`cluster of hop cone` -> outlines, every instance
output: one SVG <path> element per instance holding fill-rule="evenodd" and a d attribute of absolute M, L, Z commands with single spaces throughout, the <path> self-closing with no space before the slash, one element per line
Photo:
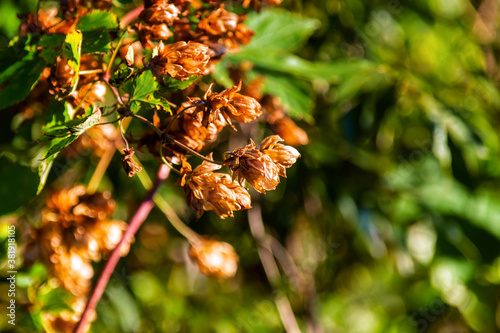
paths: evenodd
<path fill-rule="evenodd" d="M 195 210 L 198 218 L 206 211 L 211 211 L 220 218 L 233 217 L 233 211 L 251 209 L 251 198 L 244 182 L 249 183 L 259 193 L 274 190 L 300 155 L 294 147 L 308 142 L 307 134 L 286 115 L 278 99 L 261 93 L 262 77 L 257 78 L 244 89 L 241 82 L 243 71 L 234 70 L 232 75 L 239 84 L 219 92 L 213 91 L 213 84 L 200 93 L 200 86 L 193 84 L 180 94 L 184 99 L 177 110 L 162 119 L 156 115 L 151 124 L 165 135 L 160 137 L 153 131 L 145 133 L 139 140 L 138 149 L 145 150 L 170 166 L 180 164 L 178 185 L 183 187 L 189 206 Z M 70 188 L 54 189 L 48 194 L 39 223 L 32 224 L 25 246 L 24 254 L 26 265 L 39 260 L 47 266 L 53 283 L 74 295 L 72 302 L 73 311 L 64 310 L 58 314 L 44 314 L 44 325 L 48 330 L 66 332 L 71 331 L 83 311 L 94 272 L 91 264 L 109 255 L 120 241 L 127 226 L 125 222 L 112 219 L 115 204 L 109 192 L 87 192 L 86 186 L 78 185 Z M 140 22 L 126 29 L 131 37 L 118 52 L 130 68 L 140 67 L 150 71 L 161 86 L 166 77 L 185 82 L 196 76 L 208 76 L 217 63 L 228 52 L 236 52 L 240 46 L 249 43 L 254 33 L 244 24 L 247 15 L 228 12 L 219 0 L 193 1 L 189 0 L 144 0 L 144 8 L 138 17 Z M 103 102 L 112 88 L 105 73 L 109 73 L 101 55 L 90 54 L 81 56 L 78 88 L 71 91 L 70 84 L 75 73 L 63 56 L 58 57 L 54 65 L 44 70 L 39 81 L 26 100 L 19 105 L 19 111 L 27 118 L 46 109 L 55 96 L 66 94 L 65 99 L 73 114 L 79 115 L 88 107 L 97 102 Z M 95 10 L 109 10 L 113 3 L 108 0 L 61 0 L 58 8 L 40 9 L 38 13 L 21 16 L 20 36 L 25 36 L 32 33 L 58 33 L 67 34 L 75 30 L 80 17 Z M 235 122 L 248 123 L 258 119 L 265 121 L 276 134 L 263 139 L 258 147 L 250 138 L 250 143 L 226 153 L 222 162 L 213 161 L 212 154 L 205 156 L 203 163 L 193 168 L 187 160 L 187 155 L 197 154 L 214 143 L 219 133 L 226 127 L 236 130 Z M 134 149 L 128 146 L 128 141 L 112 124 L 91 128 L 62 153 L 71 158 L 90 148 L 95 156 L 101 157 L 110 149 L 123 149 L 122 160 L 127 175 L 133 176 L 142 169 L 133 157 Z M 219 278 L 231 277 L 236 273 L 238 257 L 230 244 L 206 237 L 200 237 L 192 242 L 190 253 L 202 273 Z M 260 10 L 261 5 L 280 4 L 279 0 L 244 0 L 243 6 Z M 152 58 L 146 61 L 143 55 L 145 49 L 154 49 Z M 223 166 L 228 166 L 230 173 L 215 172 Z M 199 19 L 194 28 L 190 16 Z M 124 247 L 121 255 L 128 253 L 130 248 Z M 163 43 L 173 37 L 174 43 Z"/>

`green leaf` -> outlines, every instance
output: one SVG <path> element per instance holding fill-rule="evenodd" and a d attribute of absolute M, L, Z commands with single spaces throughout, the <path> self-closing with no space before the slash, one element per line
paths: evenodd
<path fill-rule="evenodd" d="M 3 155 L 0 159 L 0 173 L 5 176 L 2 181 L 2 185 L 0 188 L 0 202 L 2 203 L 0 206 L 0 216 L 14 211 L 26 203 L 32 198 L 37 186 L 37 176 L 31 169 L 31 168 L 12 161 Z"/>
<path fill-rule="evenodd" d="M 80 61 L 81 50 L 82 40 L 82 33 L 79 31 L 73 31 L 67 35 L 65 41 L 63 45 L 63 53 L 70 67 L 74 72 L 74 76 L 71 81 L 71 88 L 68 94 L 74 91 L 78 82 L 79 75 Z"/>
<path fill-rule="evenodd" d="M 105 53 L 109 52 L 111 49 L 111 40 L 109 34 L 107 30 L 103 28 L 101 28 L 91 31 L 83 31 L 82 54 Z"/>
<path fill-rule="evenodd" d="M 66 122 L 70 121 L 72 117 L 70 113 L 66 103 L 61 102 L 57 101 L 53 101 L 49 106 L 44 116 L 44 124 L 41 131 L 45 132 L 55 127 L 59 126 L 63 126 Z"/>
<path fill-rule="evenodd" d="M 36 84 L 45 66 L 44 60 L 35 57 L 32 59 L 24 59 L 15 63 L 0 75 L 0 84 L 7 82 L 6 85 L 0 93 L 0 109 L 5 108 L 21 101 L 27 97 L 29 93 Z"/>
<path fill-rule="evenodd" d="M 255 35 L 249 44 L 241 48 L 241 52 L 245 52 L 249 50 L 264 50 L 269 51 L 273 50 L 292 51 L 298 50 L 307 40 L 316 29 L 320 26 L 320 22 L 314 19 L 306 18 L 298 14 L 294 14 L 281 9 L 274 8 L 265 10 L 260 13 L 253 12 L 249 14 L 246 23 L 250 29 L 255 30 Z"/>
<path fill-rule="evenodd" d="M 274 96 L 279 97 L 287 112 L 290 116 L 296 119 L 302 119 L 308 122 L 312 122 L 312 111 L 314 104 L 314 100 L 310 97 L 314 95 L 311 87 L 302 81 L 290 79 L 290 77 L 273 73 L 267 73 L 264 85 L 266 92 Z"/>
<path fill-rule="evenodd" d="M 40 141 L 52 140 L 46 150 L 44 157 L 38 168 L 38 172 L 40 179 L 37 194 L 39 194 L 45 185 L 48 175 L 56 157 L 61 150 L 65 148 L 73 142 L 88 129 L 98 124 L 102 115 L 101 111 L 99 110 L 86 117 L 68 121 L 63 125 L 59 125 L 63 117 L 66 119 L 70 116 L 67 114 L 57 116 L 58 112 L 61 112 L 61 105 L 56 104 L 53 108 L 52 115 L 48 118 L 50 123 L 57 125 L 50 128 L 46 134 Z"/>
<path fill-rule="evenodd" d="M 238 63 L 244 60 L 252 62 L 256 68 L 277 71 L 287 74 L 291 74 L 306 80 L 322 79 L 334 83 L 338 82 L 348 73 L 352 73 L 363 69 L 376 67 L 368 61 L 358 61 L 354 62 L 342 61 L 331 63 L 311 62 L 289 53 L 284 53 L 279 51 L 273 52 L 268 52 L 261 50 L 252 50 L 252 52 L 234 53 L 230 54 L 226 57 L 227 61 Z"/>
<path fill-rule="evenodd" d="M 83 31 L 87 31 L 94 30 L 100 28 L 113 29 L 118 28 L 118 21 L 116 15 L 110 12 L 103 11 L 99 10 L 95 10 L 85 15 L 80 18 L 77 24 L 76 29 Z"/>
<path fill-rule="evenodd" d="M 52 64 L 56 62 L 57 57 L 62 53 L 62 46 L 65 40 L 66 36 L 63 34 L 52 34 L 48 35 L 43 35 L 38 45 L 42 47 L 42 51 L 40 53 L 40 57 L 44 59 L 48 64 Z"/>
<path fill-rule="evenodd" d="M 229 70 L 227 67 L 228 62 L 225 57 L 216 65 L 212 73 L 212 77 L 214 78 L 217 83 L 225 87 L 226 89 L 231 87 L 234 86 L 234 83 L 230 77 Z M 228 56 L 232 55 L 233 54 L 229 54 Z"/>
<path fill-rule="evenodd" d="M 129 105 L 131 112 L 137 113 L 141 108 L 144 103 L 151 108 L 160 109 L 169 112 L 170 108 L 169 104 L 160 97 L 155 96 L 159 86 L 151 71 L 145 71 L 133 80 L 126 81 L 122 86 L 124 90 L 130 94 Z"/>
<path fill-rule="evenodd" d="M 109 81 L 111 85 L 118 87 L 122 84 L 129 78 L 130 78 L 133 72 L 133 70 L 125 65 L 126 64 L 122 64 L 119 69 L 115 71 L 115 72 L 111 77 Z"/>
<path fill-rule="evenodd" d="M 165 76 L 163 79 L 164 87 L 165 90 L 172 91 L 183 90 L 187 88 L 198 78 L 197 76 L 193 76 L 189 78 L 190 79 L 184 81 L 178 80 L 169 76 Z"/>
<path fill-rule="evenodd" d="M 63 149 L 69 145 L 78 138 L 78 135 L 68 135 L 70 136 L 60 138 L 56 138 L 52 139 L 48 148 L 45 154 L 44 160 L 56 154 Z"/>
<path fill-rule="evenodd" d="M 65 290 L 60 288 L 56 288 L 46 292 L 44 290 L 38 294 L 38 300 L 42 305 L 42 311 L 52 313 L 60 313 L 63 309 L 74 313 L 74 309 L 69 305 L 70 301 L 74 298 L 72 294 Z"/>

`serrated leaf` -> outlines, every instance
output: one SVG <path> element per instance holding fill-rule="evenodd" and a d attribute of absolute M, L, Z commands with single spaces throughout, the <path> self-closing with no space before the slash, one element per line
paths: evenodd
<path fill-rule="evenodd" d="M 63 54 L 65 57 L 70 68 L 74 71 L 74 75 L 71 81 L 71 88 L 68 94 L 74 91 L 78 82 L 79 75 L 80 61 L 81 50 L 82 40 L 82 33 L 79 31 L 73 31 L 66 36 L 65 41 L 63 45 Z"/>
<path fill-rule="evenodd" d="M 69 145 L 73 142 L 78 138 L 78 135 L 68 135 L 70 136 L 59 138 L 54 138 L 50 143 L 50 145 L 47 150 L 44 158 L 46 159 L 56 154 L 63 149 Z"/>
<path fill-rule="evenodd" d="M 197 76 L 193 76 L 191 77 L 187 80 L 183 81 L 167 76 L 166 75 L 163 79 L 164 87 L 161 87 L 169 91 L 174 91 L 183 90 L 187 88 L 198 78 Z"/>
<path fill-rule="evenodd" d="M 39 46 L 42 47 L 42 51 L 40 53 L 40 57 L 44 59 L 48 64 L 52 64 L 56 62 L 57 57 L 62 53 L 62 46 L 65 40 L 66 35 L 62 34 L 52 34 L 48 35 L 43 35 L 39 43 Z"/>
<path fill-rule="evenodd" d="M 274 74 L 276 73 L 266 73 L 266 79 L 264 82 L 264 88 L 266 92 L 274 96 L 279 97 L 287 112 L 287 114 L 296 119 L 302 119 L 309 122 L 313 120 L 311 113 L 314 105 L 314 100 L 310 97 L 314 95 L 310 86 L 303 82 L 298 80 L 291 80 L 289 76 Z"/>
<path fill-rule="evenodd" d="M 69 128 L 69 130 L 72 134 L 76 135 L 80 135 L 88 129 L 98 124 L 102 115 L 100 108 L 93 113 L 87 117 L 86 118 L 76 119 L 72 121 L 82 120 L 84 120 L 80 122 L 80 121 L 75 125 Z M 71 121 L 67 123 L 71 123 Z"/>
<path fill-rule="evenodd" d="M 71 120 L 67 122 L 63 125 L 50 128 L 43 139 L 48 139 L 52 140 L 51 143 L 46 152 L 44 158 L 45 159 L 61 150 L 70 144 L 88 129 L 98 124 L 102 114 L 100 110 L 98 110 L 87 117 Z"/>
<path fill-rule="evenodd" d="M 113 29 L 118 28 L 118 21 L 116 15 L 110 12 L 103 11 L 99 10 L 95 10 L 85 15 L 80 18 L 77 24 L 76 29 L 83 31 L 87 31 L 94 30 L 100 28 Z"/>
<path fill-rule="evenodd" d="M 37 57 L 32 58 L 34 59 L 24 60 L 24 59 L 12 65 L 4 72 L 0 76 L 0 84 L 7 82 L 7 84 L 0 93 L 0 109 L 5 108 L 21 101 L 26 97 L 38 81 L 45 66 L 44 61 Z"/>
<path fill-rule="evenodd" d="M 250 50 L 264 50 L 268 51 L 273 50 L 289 51 L 294 51 L 302 46 L 316 29 L 320 26 L 320 22 L 316 19 L 306 18 L 298 14 L 291 13 L 282 9 L 271 8 L 258 13 L 253 12 L 248 15 L 246 23 L 251 30 L 255 31 L 255 35 L 249 44 L 241 48 L 241 52 L 250 52 Z"/>
<path fill-rule="evenodd" d="M 38 172 L 40 179 L 37 191 L 38 195 L 45 185 L 47 180 L 48 175 L 53 165 L 55 159 L 61 150 L 69 145 L 88 129 L 98 124 L 102 115 L 101 111 L 98 110 L 87 117 L 71 120 L 67 122 L 62 126 L 57 126 L 50 128 L 50 132 L 46 133 L 51 135 L 43 137 L 40 141 L 51 140 L 49 145 L 47 148 L 43 159 L 39 165 Z"/>
<path fill-rule="evenodd" d="M 101 28 L 91 31 L 83 31 L 82 51 L 81 52 L 82 54 L 105 53 L 109 52 L 111 49 L 111 40 L 108 32 L 105 28 Z"/>
<path fill-rule="evenodd" d="M 130 94 L 129 105 L 130 110 L 135 113 L 139 111 L 144 104 L 151 108 L 157 109 L 161 109 L 168 112 L 170 111 L 170 107 L 168 103 L 161 98 L 155 95 L 156 92 L 159 86 L 151 71 L 147 70 L 142 73 L 132 81 L 133 80 L 126 81 L 122 88 Z"/>

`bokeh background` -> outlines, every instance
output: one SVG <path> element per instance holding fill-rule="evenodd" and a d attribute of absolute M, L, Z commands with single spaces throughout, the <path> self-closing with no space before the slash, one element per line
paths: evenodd
<path fill-rule="evenodd" d="M 223 60 L 213 76 L 220 85 L 231 85 L 228 68 L 244 68 L 246 81 L 265 75 L 265 92 L 281 98 L 287 112 L 308 134 L 309 144 L 296 147 L 302 155 L 276 190 L 254 198 L 255 213 L 239 212 L 234 219 L 221 220 L 207 213 L 197 223 L 180 189 L 170 181 L 160 191 L 184 222 L 200 234 L 216 236 L 233 245 L 240 258 L 238 273 L 234 279 L 220 281 L 202 276 L 187 256 L 188 242 L 169 225 L 162 212 L 155 208 L 138 234 L 127 258 L 122 259 L 97 310 L 98 318 L 92 327 L 93 332 L 279 332 L 284 331 L 274 300 L 286 294 L 303 332 L 450 332 L 500 332 L 500 143 L 499 43 L 500 3 L 495 0 L 394 0 L 382 1 L 333 0 L 283 1 L 280 9 L 264 9 L 259 15 L 249 14 L 248 25 L 257 33 L 252 43 Z M 36 187 L 37 175 L 6 160 L 7 154 L 20 155 L 23 147 L 13 141 L 14 111 L 2 113 L 1 153 L 3 222 L 0 226 L 4 259 L 8 219 L 23 212 Z M 136 178 L 130 180 L 122 173 L 119 159 L 116 155 L 101 186 L 111 191 L 117 203 L 116 217 L 126 221 L 146 193 Z M 256 242 L 249 228 L 249 219 L 261 217 L 268 233 L 284 245 L 279 281 L 271 286 L 263 270 Z M 18 309 L 18 331 L 31 333 L 37 330 L 35 310 L 56 311 L 64 306 L 60 293 L 45 293 L 33 302 Z M 15 14 L 36 9 L 34 1 L 0 0 L 0 47 L 16 35 L 19 23 Z M 21 267 L 18 282 L 20 298 L 27 297 L 29 286 L 45 277 L 43 266 Z M 87 156 L 66 163 L 82 184 L 89 180 L 96 161 Z M 240 131 L 262 137 L 272 132 L 265 124 Z M 143 158 L 145 171 L 152 177 L 157 162 Z M 7 284 L 0 284 L 0 300 L 7 301 Z M 0 319 L 1 331 L 10 329 L 3 315 Z M 235 137 L 230 146 L 248 139 Z M 97 273 L 103 262 L 94 266 Z"/>

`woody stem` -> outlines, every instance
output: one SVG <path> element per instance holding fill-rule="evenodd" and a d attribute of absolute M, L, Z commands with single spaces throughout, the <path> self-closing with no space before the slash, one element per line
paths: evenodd
<path fill-rule="evenodd" d="M 170 169 L 165 165 L 160 165 L 157 174 L 157 178 L 140 206 L 130 221 L 128 227 L 124 233 L 120 241 L 113 251 L 98 279 L 94 288 L 90 296 L 85 309 L 81 317 L 74 330 L 74 333 L 84 333 L 88 327 L 92 315 L 98 303 L 104 292 L 108 282 L 121 256 L 122 249 L 123 249 L 130 243 L 132 238 L 136 233 L 149 214 L 153 206 L 153 198 L 160 186 L 168 177 L 170 173 Z"/>

